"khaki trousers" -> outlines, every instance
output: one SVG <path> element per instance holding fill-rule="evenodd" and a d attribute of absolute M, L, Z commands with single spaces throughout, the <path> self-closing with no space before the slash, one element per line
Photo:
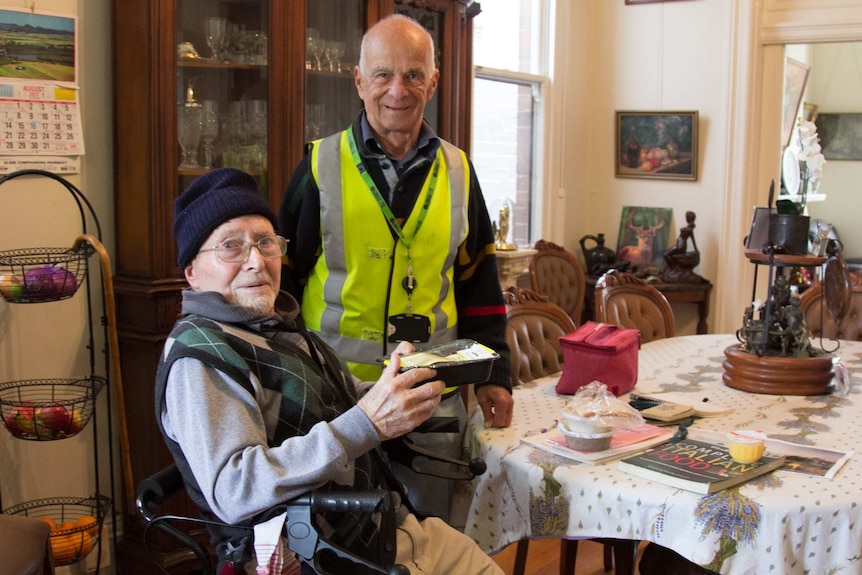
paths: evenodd
<path fill-rule="evenodd" d="M 436 517 L 430 517 L 421 522 L 411 513 L 398 529 L 396 536 L 396 563 L 406 566 L 412 575 L 504 575 L 504 573 L 488 555 L 481 551 L 474 541 Z"/>

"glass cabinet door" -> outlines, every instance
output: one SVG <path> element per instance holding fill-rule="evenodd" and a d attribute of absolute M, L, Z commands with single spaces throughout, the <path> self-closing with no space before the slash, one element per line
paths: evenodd
<path fill-rule="evenodd" d="M 435 61 L 439 69 L 443 59 L 442 52 L 443 48 L 442 39 L 442 34 L 444 14 L 441 10 L 425 6 L 413 6 L 414 2 L 396 1 L 396 12 L 410 17 L 420 23 L 429 33 L 434 41 L 435 51 Z M 440 116 L 440 94 L 445 81 L 441 74 L 440 83 L 433 97 L 425 106 L 424 117 L 434 131 L 440 136 L 441 127 L 438 120 Z"/>
<path fill-rule="evenodd" d="M 256 177 L 261 185 L 261 192 L 265 194 L 268 148 L 268 67 L 269 2 L 265 0 L 184 0 L 177 3 L 176 26 L 177 72 L 176 82 L 177 134 L 180 153 L 176 163 L 182 191 L 194 177 L 216 167 L 235 167 L 246 171 Z"/>
<path fill-rule="evenodd" d="M 353 82 L 353 70 L 358 63 L 361 39 L 364 32 L 367 18 L 366 2 L 351 0 L 318 0 L 314 2 L 307 2 L 306 12 L 304 137 L 306 141 L 315 140 L 347 128 L 362 108 Z"/>

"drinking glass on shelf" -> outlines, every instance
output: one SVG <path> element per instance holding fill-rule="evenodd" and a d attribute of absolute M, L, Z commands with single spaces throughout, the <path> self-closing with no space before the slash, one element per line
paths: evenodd
<path fill-rule="evenodd" d="M 342 41 L 327 41 L 327 45 L 326 47 L 329 55 L 330 67 L 330 71 L 339 73 L 343 72 L 342 62 L 341 58 L 344 56 L 346 43 Z"/>
<path fill-rule="evenodd" d="M 324 55 L 325 44 L 325 40 L 318 38 L 312 38 L 309 42 L 310 51 L 314 57 L 314 65 L 313 69 L 319 71 L 323 69 L 321 57 Z"/>
<path fill-rule="evenodd" d="M 225 43 L 227 30 L 227 19 L 220 17 L 212 16 L 207 19 L 206 24 L 206 38 L 207 44 L 211 51 L 213 60 L 218 61 L 222 59 L 222 49 Z"/>
<path fill-rule="evenodd" d="M 202 129 L 201 136 L 204 146 L 204 168 L 208 169 L 212 168 L 214 156 L 214 149 L 213 142 L 218 137 L 219 131 L 219 122 L 218 103 L 214 100 L 204 100 L 201 102 L 202 112 Z"/>
<path fill-rule="evenodd" d="M 199 103 L 187 103 L 178 105 L 178 136 L 180 145 L 182 152 L 182 159 L 179 169 L 184 170 L 200 169 L 201 167 L 197 160 L 198 148 L 201 139 L 202 131 L 202 108 Z"/>
<path fill-rule="evenodd" d="M 319 30 L 310 27 L 306 29 L 306 58 L 305 65 L 307 70 L 311 70 L 314 69 L 314 61 L 312 58 L 314 55 L 314 43 L 319 40 Z"/>

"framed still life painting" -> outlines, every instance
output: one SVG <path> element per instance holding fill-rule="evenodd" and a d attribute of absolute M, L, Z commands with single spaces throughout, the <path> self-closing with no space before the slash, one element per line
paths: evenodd
<path fill-rule="evenodd" d="M 661 271 L 666 267 L 663 255 L 669 244 L 672 228 L 672 220 L 673 212 L 672 208 L 641 207 L 626 206 L 622 209 L 617 247 L 617 260 L 629 262 L 634 270 L 642 270 L 649 267 L 654 267 Z"/>
<path fill-rule="evenodd" d="M 862 160 L 862 113 L 824 113 L 817 115 L 815 120 L 824 156 L 827 160 Z"/>
<path fill-rule="evenodd" d="M 698 111 L 664 112 L 640 111 L 616 111 L 616 145 L 615 176 L 623 178 L 637 178 L 691 180 L 697 180 L 698 118 Z"/>

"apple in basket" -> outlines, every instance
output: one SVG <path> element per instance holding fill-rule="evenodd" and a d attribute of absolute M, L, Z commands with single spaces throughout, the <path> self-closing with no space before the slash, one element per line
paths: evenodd
<path fill-rule="evenodd" d="M 12 434 L 16 436 L 35 435 L 35 431 L 34 408 L 32 402 L 26 401 L 19 405 L 14 406 L 5 416 L 4 421 L 6 426 Z"/>
<path fill-rule="evenodd" d="M 20 278 L 14 275 L 0 275 L 0 293 L 6 300 L 11 302 L 20 301 L 23 296 L 23 287 Z"/>
<path fill-rule="evenodd" d="M 51 402 L 45 406 L 39 407 L 35 410 L 35 415 L 41 425 L 45 428 L 55 432 L 68 430 L 72 422 L 72 418 L 66 407 L 56 402 Z"/>
<path fill-rule="evenodd" d="M 81 431 L 83 427 L 83 415 L 81 410 L 73 408 L 70 414 L 70 422 L 68 428 L 65 430 L 67 435 L 72 435 L 77 433 Z"/>
<path fill-rule="evenodd" d="M 24 294 L 27 299 L 33 301 L 40 301 L 56 299 L 72 296 L 77 288 L 77 281 L 74 275 L 66 269 L 48 265 L 26 270 L 24 276 Z"/>

